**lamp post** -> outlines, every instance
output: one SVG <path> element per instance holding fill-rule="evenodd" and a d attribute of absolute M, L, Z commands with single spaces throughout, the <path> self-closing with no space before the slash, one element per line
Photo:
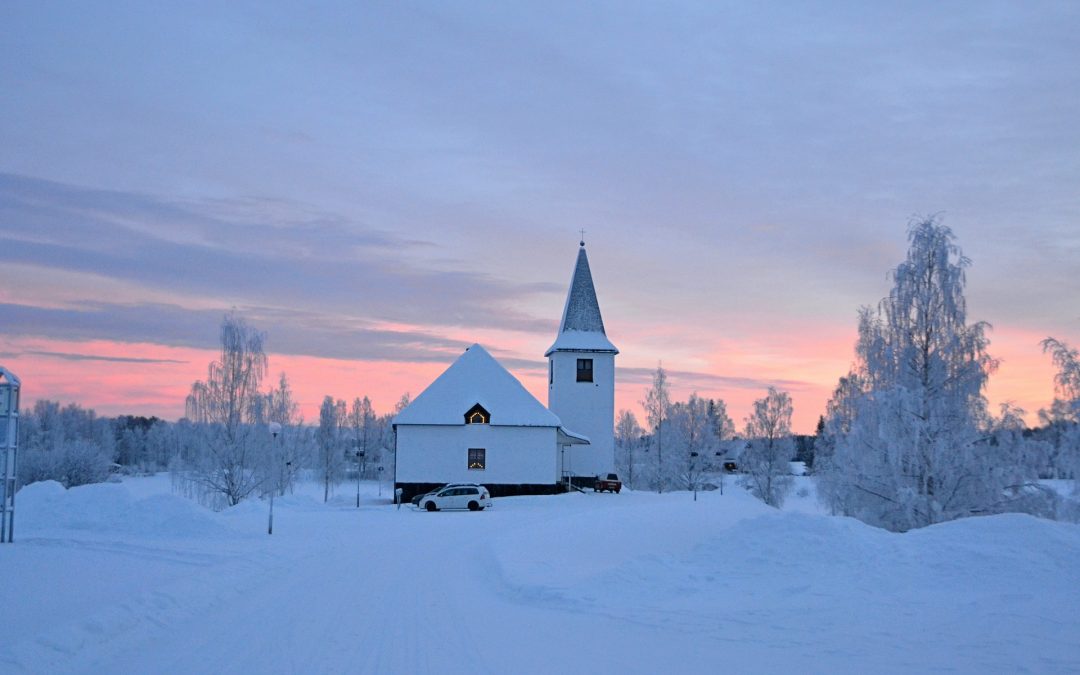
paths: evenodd
<path fill-rule="evenodd" d="M 698 484 L 699 481 L 696 472 L 696 459 L 700 454 L 696 452 L 690 452 L 690 476 L 692 482 L 694 501 L 697 502 Z"/>
<path fill-rule="evenodd" d="M 277 470 L 276 457 L 276 453 L 272 451 L 271 454 L 272 459 L 271 464 L 272 475 L 275 479 L 270 491 L 269 521 L 268 524 L 268 534 L 272 536 L 273 530 L 273 510 L 275 494 L 281 483 L 280 476 Z M 276 446 L 276 441 L 281 432 L 281 424 L 272 421 L 269 426 L 269 430 Z"/>
<path fill-rule="evenodd" d="M 365 456 L 365 452 L 358 448 L 355 453 L 357 460 L 357 485 L 356 504 L 356 508 L 360 508 L 360 498 L 361 476 L 362 472 L 361 467 L 361 461 Z"/>
<path fill-rule="evenodd" d="M 378 478 L 379 496 L 381 499 L 382 478 L 382 474 L 385 468 L 381 466 L 378 469 Z"/>

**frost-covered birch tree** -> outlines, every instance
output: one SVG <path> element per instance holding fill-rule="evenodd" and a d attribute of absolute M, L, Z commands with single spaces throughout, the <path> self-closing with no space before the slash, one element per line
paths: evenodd
<path fill-rule="evenodd" d="M 358 469 L 362 478 L 367 478 L 366 469 L 369 462 L 376 466 L 379 459 L 376 454 L 379 444 L 379 431 L 377 427 L 377 417 L 369 397 L 365 396 L 363 398 L 357 397 L 353 400 L 349 413 L 348 419 L 352 432 L 355 449 L 361 453 Z"/>
<path fill-rule="evenodd" d="M 751 414 L 747 417 L 745 426 L 746 446 L 740 456 L 740 466 L 743 472 L 740 478 L 741 484 L 770 506 L 781 507 L 793 481 L 790 475 L 790 461 L 795 453 L 791 429 L 793 407 L 790 395 L 770 387 L 765 397 L 754 402 Z"/>
<path fill-rule="evenodd" d="M 645 399 L 641 402 L 647 416 L 647 421 L 653 430 L 652 439 L 657 454 L 656 469 L 656 488 L 658 493 L 662 493 L 665 479 L 663 451 L 663 429 L 671 404 L 669 386 L 667 380 L 667 374 L 661 364 L 653 373 L 652 384 L 646 391 Z"/>
<path fill-rule="evenodd" d="M 264 469 L 267 475 L 267 490 L 272 489 L 282 496 L 291 489 L 296 477 L 303 467 L 308 455 L 308 432 L 303 426 L 303 420 L 299 412 L 299 407 L 295 400 L 286 374 L 281 372 L 277 387 L 271 388 L 265 397 L 264 414 L 266 424 L 279 424 L 280 430 L 277 437 L 270 439 L 267 460 Z"/>
<path fill-rule="evenodd" d="M 709 400 L 709 410 L 710 424 L 715 440 L 715 450 L 712 456 L 711 465 L 711 470 L 715 471 L 714 477 L 717 482 L 721 494 L 723 494 L 726 477 L 726 472 L 722 467 L 724 457 L 733 450 L 731 446 L 735 445 L 736 433 L 734 422 L 728 413 L 726 403 L 721 399 Z"/>
<path fill-rule="evenodd" d="M 316 434 L 318 453 L 318 469 L 324 485 L 324 502 L 328 501 L 332 486 L 340 482 L 344 466 L 344 448 L 342 444 L 343 430 L 346 424 L 346 407 L 344 401 L 335 401 L 332 396 L 326 396 L 321 404 L 319 424 Z"/>
<path fill-rule="evenodd" d="M 262 403 L 259 387 L 269 365 L 264 349 L 264 334 L 252 328 L 234 311 L 224 317 L 220 330 L 221 350 L 219 359 L 209 364 L 207 380 L 194 383 L 186 401 L 186 416 L 194 423 L 192 430 L 198 434 L 198 451 L 188 462 L 184 472 L 187 479 L 199 485 L 205 495 L 218 495 L 231 507 L 258 489 L 265 477 L 259 469 L 266 452 L 266 439 L 256 433 L 254 425 Z"/>
<path fill-rule="evenodd" d="M 640 444 L 644 432 L 633 412 L 624 409 L 619 411 L 615 427 L 615 467 L 618 475 L 624 479 L 627 487 L 634 490 L 635 482 L 635 451 Z"/>
<path fill-rule="evenodd" d="M 856 516 L 871 524 L 901 531 L 973 514 L 1009 510 L 1013 502 L 1025 494 L 1015 448 L 993 441 L 992 426 L 983 392 L 996 362 L 988 353 L 987 323 L 968 323 L 964 293 L 969 260 L 963 256 L 950 229 L 932 218 L 915 221 L 910 228 L 907 258 L 892 271 L 893 288 L 875 309 L 861 309 L 855 369 L 839 387 L 829 406 L 821 495 L 835 512 Z"/>
<path fill-rule="evenodd" d="M 1040 420 L 1050 428 L 1053 447 L 1053 467 L 1058 478 L 1071 476 L 1075 479 L 1074 490 L 1080 493 L 1080 352 L 1065 343 L 1053 338 L 1046 338 L 1042 343 L 1043 352 L 1051 355 L 1054 365 L 1059 369 L 1054 379 L 1055 398 L 1049 410 L 1040 411 Z"/>
<path fill-rule="evenodd" d="M 673 405 L 670 414 L 670 433 L 671 441 L 669 445 L 673 476 L 681 488 L 694 492 L 695 500 L 706 475 L 713 467 L 712 459 L 717 447 L 714 419 L 710 417 L 708 402 L 693 392 L 686 403 L 677 403 Z"/>

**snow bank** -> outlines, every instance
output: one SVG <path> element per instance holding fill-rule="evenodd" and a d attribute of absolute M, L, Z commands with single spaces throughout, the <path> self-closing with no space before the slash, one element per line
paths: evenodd
<path fill-rule="evenodd" d="M 375 504 L 376 486 L 366 484 L 362 508 L 321 504 L 321 487 L 312 484 L 275 503 L 275 534 L 266 536 L 266 502 L 250 501 L 218 515 L 169 494 L 166 480 L 124 492 L 122 484 L 64 490 L 57 484 L 31 485 L 19 494 L 23 542 L 1 550 L 0 603 L 19 619 L 7 646 L 0 645 L 0 671 L 90 672 L 192 672 L 498 672 L 513 662 L 516 673 L 545 673 L 564 666 L 552 654 L 569 654 L 568 668 L 627 673 L 802 672 L 1080 672 L 1080 526 L 1014 515 L 966 519 L 899 535 L 851 519 L 772 509 L 737 488 L 698 495 L 637 493 L 504 498 L 483 513 L 422 511 Z M 224 522 L 234 535 L 217 537 Z"/>
<path fill-rule="evenodd" d="M 134 535 L 150 538 L 220 536 L 229 531 L 217 515 L 187 499 L 171 494 L 157 494 L 135 498 L 125 485 L 108 483 L 81 486 L 66 490 L 54 480 L 30 484 L 21 489 L 16 498 L 18 528 L 21 535 L 29 537 L 65 531 L 80 531 L 103 535 L 114 534 Z"/>

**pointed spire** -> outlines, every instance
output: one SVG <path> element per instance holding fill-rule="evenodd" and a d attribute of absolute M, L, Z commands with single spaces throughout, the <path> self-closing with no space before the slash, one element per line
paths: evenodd
<path fill-rule="evenodd" d="M 560 327 L 560 332 L 574 330 L 606 334 L 591 274 L 586 251 L 582 242 L 578 255 Z"/>
<path fill-rule="evenodd" d="M 552 351 L 598 351 L 619 353 L 617 349 L 607 338 L 583 239 L 580 246 L 556 341 L 545 355 L 549 355 Z"/>

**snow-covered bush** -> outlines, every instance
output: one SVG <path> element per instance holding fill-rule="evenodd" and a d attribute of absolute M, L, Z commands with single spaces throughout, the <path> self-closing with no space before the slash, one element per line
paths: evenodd
<path fill-rule="evenodd" d="M 100 446 L 84 439 L 61 442 L 58 446 L 50 448 L 32 447 L 20 450 L 18 461 L 19 484 L 26 485 L 39 481 L 54 480 L 68 488 L 93 483 L 103 482 L 107 479 L 113 466 L 111 453 Z"/>

